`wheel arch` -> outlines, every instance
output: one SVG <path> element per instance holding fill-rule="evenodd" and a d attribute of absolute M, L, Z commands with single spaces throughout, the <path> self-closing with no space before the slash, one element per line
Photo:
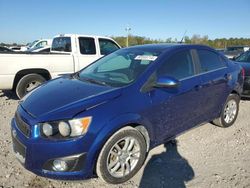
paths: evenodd
<path fill-rule="evenodd" d="M 13 84 L 12 90 L 13 89 L 14 91 L 20 79 L 24 76 L 30 74 L 38 74 L 45 78 L 46 80 L 50 80 L 51 78 L 51 76 L 48 70 L 44 69 L 36 68 L 32 69 L 24 69 L 17 72 L 14 79 Z"/>
<path fill-rule="evenodd" d="M 96 163 L 101 150 L 107 141 L 112 135 L 118 131 L 127 127 L 133 128 L 140 132 L 143 137 L 144 137 L 146 145 L 147 145 L 147 152 L 149 151 L 151 144 L 152 133 L 148 126 L 147 126 L 137 119 L 137 118 L 133 120 L 127 121 L 122 121 L 122 119 L 126 116 L 126 117 L 130 116 L 130 118 L 133 117 L 138 117 L 138 115 L 132 114 L 128 114 L 126 115 L 121 117 L 117 118 L 110 122 L 99 132 L 97 137 L 96 138 L 89 151 L 90 151 L 90 158 L 92 158 L 92 164 L 90 165 L 92 169 L 92 173 L 96 175 L 95 169 L 96 171 Z M 112 129 L 109 128 L 112 127 Z"/>
<path fill-rule="evenodd" d="M 241 96 L 239 91 L 238 91 L 234 89 L 235 90 L 231 90 L 233 91 L 229 94 L 235 94 L 239 96 L 240 97 Z"/>

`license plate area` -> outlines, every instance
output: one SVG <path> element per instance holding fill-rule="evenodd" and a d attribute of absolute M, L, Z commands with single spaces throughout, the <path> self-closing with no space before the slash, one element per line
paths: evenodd
<path fill-rule="evenodd" d="M 18 139 L 16 135 L 16 131 L 14 130 L 12 130 L 12 134 L 13 148 L 14 153 L 16 157 L 20 162 L 20 163 L 24 165 L 25 163 L 26 152 L 26 148 Z"/>

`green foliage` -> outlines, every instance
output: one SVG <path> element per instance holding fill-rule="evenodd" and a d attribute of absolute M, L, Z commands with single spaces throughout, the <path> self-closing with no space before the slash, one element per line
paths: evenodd
<path fill-rule="evenodd" d="M 224 38 L 220 38 L 212 40 L 206 35 L 202 36 L 196 34 L 191 37 L 185 36 L 183 42 L 189 44 L 202 44 L 210 46 L 214 48 L 225 48 L 229 46 L 242 45 L 250 46 L 250 38 L 227 38 L 229 39 Z M 153 39 L 145 37 L 129 35 L 129 46 L 158 43 L 176 43 L 178 42 L 176 38 L 175 39 L 171 38 L 164 39 Z M 121 36 L 113 36 L 112 38 L 119 43 L 121 47 L 126 47 L 126 41 L 127 37 Z M 19 45 L 15 43 L 11 44 L 0 43 L 1 46 L 19 46 Z"/>
<path fill-rule="evenodd" d="M 223 38 L 211 40 L 207 35 L 203 36 L 201 36 L 196 34 L 191 37 L 191 38 L 187 36 L 183 38 L 185 39 L 182 41 L 188 44 L 201 44 L 210 46 L 214 48 L 224 48 L 228 46 L 243 45 L 250 46 L 250 39 L 248 38 L 228 38 L 230 39 Z M 129 46 L 140 45 L 146 44 L 161 43 L 176 43 L 178 42 L 177 39 L 170 38 L 164 39 L 166 40 L 158 39 L 152 39 L 145 37 L 129 35 Z M 126 37 L 121 36 L 115 37 L 113 36 L 112 38 L 116 41 L 123 47 L 127 46 L 126 45 Z"/>
<path fill-rule="evenodd" d="M 167 38 L 166 40 L 158 39 L 152 39 L 145 37 L 129 35 L 129 46 L 140 45 L 146 44 L 161 43 L 172 43 L 177 41 L 173 41 L 172 38 Z M 123 47 L 126 47 L 126 41 L 127 37 L 120 36 L 116 37 L 113 36 L 112 38 L 117 42 L 118 42 L 119 45 Z"/>
<path fill-rule="evenodd" d="M 202 36 L 202 37 L 199 35 L 194 35 L 190 38 L 188 37 L 185 37 L 185 43 L 190 44 L 202 44 L 210 46 L 214 48 L 225 48 L 229 46 L 238 46 L 236 45 L 250 46 L 250 39 L 248 38 L 228 38 L 230 39 L 223 38 L 217 39 L 219 38 L 212 40 L 207 37 L 209 36 Z"/>

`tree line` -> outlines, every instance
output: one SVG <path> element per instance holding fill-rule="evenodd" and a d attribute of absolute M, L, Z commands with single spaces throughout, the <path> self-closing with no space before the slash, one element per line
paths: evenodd
<path fill-rule="evenodd" d="M 192 44 L 202 44 L 210 46 L 214 48 L 225 48 L 229 46 L 242 45 L 246 46 L 250 46 L 250 38 L 225 38 L 209 39 L 208 35 L 202 36 L 196 34 L 191 37 L 185 36 L 182 41 L 183 42 L 183 43 Z M 180 40 L 179 42 L 176 38 L 158 39 L 153 39 L 146 37 L 139 36 L 129 35 L 129 46 L 158 43 L 176 43 L 181 42 Z M 126 43 L 127 37 L 121 36 L 112 36 L 113 39 L 119 43 L 122 47 L 126 47 Z M 0 43 L 0 46 L 19 46 L 21 45 L 16 43 L 10 44 L 4 43 Z"/>
<path fill-rule="evenodd" d="M 191 37 L 185 36 L 182 41 L 182 42 L 184 43 L 191 44 L 201 44 L 210 46 L 214 48 L 220 48 L 222 49 L 231 46 L 239 45 L 250 46 L 250 38 L 223 38 L 209 39 L 208 35 L 202 36 L 196 34 Z M 159 39 L 152 39 L 145 37 L 129 35 L 129 46 L 140 45 L 144 44 L 163 43 L 176 43 L 181 42 L 181 41 L 179 41 L 175 38 Z M 122 47 L 126 47 L 126 41 L 127 37 L 120 36 L 116 37 L 113 36 L 112 38 L 119 43 Z"/>

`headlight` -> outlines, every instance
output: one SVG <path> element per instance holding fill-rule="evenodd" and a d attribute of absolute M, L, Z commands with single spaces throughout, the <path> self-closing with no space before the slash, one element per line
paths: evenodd
<path fill-rule="evenodd" d="M 88 117 L 80 118 L 78 119 L 74 119 L 66 121 L 60 121 L 44 123 L 41 124 L 41 131 L 43 136 L 48 137 L 61 139 L 60 138 L 70 137 L 74 137 L 86 134 L 86 133 L 88 130 L 90 123 L 91 125 L 92 117 L 90 116 Z"/>
<path fill-rule="evenodd" d="M 44 135 L 48 136 L 52 136 L 53 134 L 53 129 L 52 125 L 48 123 L 44 123 L 42 128 Z"/>
<path fill-rule="evenodd" d="M 66 136 L 65 137 L 70 135 L 71 131 L 70 125 L 66 122 L 62 121 L 60 123 L 59 121 L 58 129 L 59 127 L 59 131 L 62 136 Z"/>

